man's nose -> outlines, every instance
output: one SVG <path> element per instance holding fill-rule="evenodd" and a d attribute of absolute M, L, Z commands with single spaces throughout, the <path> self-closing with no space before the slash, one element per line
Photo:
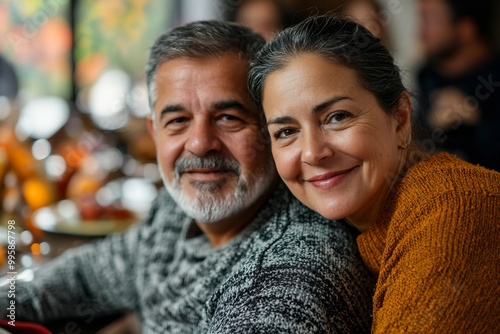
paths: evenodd
<path fill-rule="evenodd" d="M 222 147 L 222 142 L 218 136 L 218 132 L 214 125 L 208 120 L 201 120 L 194 123 L 190 130 L 189 137 L 185 145 L 185 149 L 195 155 L 199 156 L 203 156 L 211 151 L 220 151 Z"/>
<path fill-rule="evenodd" d="M 327 138 L 327 134 L 322 131 L 318 129 L 313 130 L 305 131 L 301 135 L 302 162 L 312 165 L 316 165 L 323 159 L 333 156 L 334 152 Z"/>

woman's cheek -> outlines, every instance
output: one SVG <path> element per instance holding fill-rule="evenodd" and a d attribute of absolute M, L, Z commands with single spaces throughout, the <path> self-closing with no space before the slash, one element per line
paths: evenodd
<path fill-rule="evenodd" d="M 273 156 L 278 172 L 285 182 L 296 179 L 300 171 L 300 156 L 299 152 L 295 149 L 291 148 L 278 147 L 274 146 L 272 150 Z"/>

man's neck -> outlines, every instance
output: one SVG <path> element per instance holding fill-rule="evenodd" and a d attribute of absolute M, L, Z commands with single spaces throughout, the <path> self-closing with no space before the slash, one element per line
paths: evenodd
<path fill-rule="evenodd" d="M 477 40 L 461 47 L 451 56 L 445 59 L 438 60 L 434 62 L 434 65 L 441 74 L 450 78 L 462 76 L 479 67 L 491 60 L 493 56 L 493 52 L 492 49 L 487 42 L 481 40 Z"/>
<path fill-rule="evenodd" d="M 242 211 L 232 216 L 217 222 L 207 223 L 196 221 L 195 222 L 199 228 L 208 238 L 214 248 L 218 247 L 230 241 L 239 235 L 251 221 L 276 187 L 277 182 L 274 182 L 272 186 L 258 200 L 245 210 Z"/>

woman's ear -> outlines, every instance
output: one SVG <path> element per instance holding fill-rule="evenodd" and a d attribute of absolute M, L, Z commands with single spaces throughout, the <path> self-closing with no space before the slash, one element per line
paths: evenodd
<path fill-rule="evenodd" d="M 394 118 L 395 116 L 397 122 L 397 126 L 396 131 L 400 140 L 399 145 L 405 146 L 409 144 L 411 140 L 411 102 L 409 94 L 405 91 L 406 92 L 401 93 L 399 103 L 394 113 Z"/>

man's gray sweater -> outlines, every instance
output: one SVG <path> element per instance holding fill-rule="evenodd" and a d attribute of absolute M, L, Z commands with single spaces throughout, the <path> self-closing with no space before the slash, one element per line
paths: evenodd
<path fill-rule="evenodd" d="M 361 333 L 370 331 L 371 297 L 374 282 L 362 265 L 353 237 L 343 223 L 327 220 L 304 206 L 281 184 L 237 238 L 217 248 L 212 247 L 204 234 L 198 233 L 195 225 L 165 192 L 161 193 L 153 205 L 149 217 L 140 225 L 121 235 L 114 235 L 89 245 L 68 251 L 48 266 L 37 271 L 33 280 L 29 282 L 18 281 L 16 287 L 16 312 L 19 320 L 43 322 L 93 313 L 97 315 L 133 310 L 139 315 L 144 333 Z M 6 310 L 4 301 L 0 313 L 4 319 Z M 6 298 L 7 293 L 3 287 L 0 292 Z"/>

